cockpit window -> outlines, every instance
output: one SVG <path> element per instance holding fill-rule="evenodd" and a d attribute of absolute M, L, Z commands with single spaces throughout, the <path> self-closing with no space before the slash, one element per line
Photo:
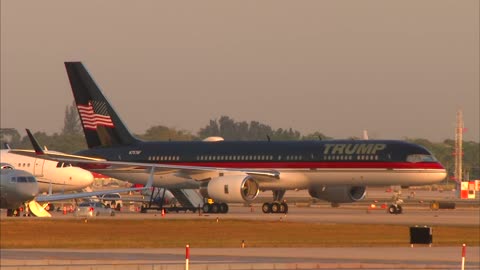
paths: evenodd
<path fill-rule="evenodd" d="M 27 177 L 19 176 L 17 178 L 17 182 L 20 183 L 27 183 L 28 181 Z"/>
<path fill-rule="evenodd" d="M 409 162 L 413 163 L 422 162 L 436 162 L 436 160 L 433 156 L 429 155 L 421 154 L 414 154 L 412 155 L 408 155 L 406 161 Z"/>
<path fill-rule="evenodd" d="M 72 164 L 71 163 L 63 162 L 58 162 L 56 166 L 57 168 L 72 167 Z"/>
<path fill-rule="evenodd" d="M 18 177 L 13 177 L 11 178 L 11 182 L 26 183 L 32 183 L 36 182 L 35 178 L 30 176 L 31 177 L 27 176 L 16 176 Z"/>

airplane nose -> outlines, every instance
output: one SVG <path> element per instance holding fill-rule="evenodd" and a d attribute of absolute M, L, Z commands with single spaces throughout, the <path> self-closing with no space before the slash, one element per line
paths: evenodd
<path fill-rule="evenodd" d="M 37 196 L 39 192 L 39 188 L 37 183 L 36 182 L 34 183 L 26 183 L 21 186 L 22 187 L 17 188 L 17 191 L 19 195 L 22 199 L 24 201 L 32 200 L 35 196 Z"/>
<path fill-rule="evenodd" d="M 94 180 L 93 176 L 91 172 L 80 168 L 75 167 L 69 168 L 73 171 L 70 178 L 74 180 L 76 188 L 84 188 L 89 186 L 92 185 L 92 184 Z"/>
<path fill-rule="evenodd" d="M 83 169 L 79 169 L 82 170 L 81 177 L 81 181 L 85 188 L 86 187 L 92 185 L 92 184 L 94 180 L 93 174 L 89 171 Z"/>
<path fill-rule="evenodd" d="M 444 169 L 441 174 L 440 176 L 441 180 L 439 181 L 442 181 L 446 179 L 448 174 L 446 170 Z"/>

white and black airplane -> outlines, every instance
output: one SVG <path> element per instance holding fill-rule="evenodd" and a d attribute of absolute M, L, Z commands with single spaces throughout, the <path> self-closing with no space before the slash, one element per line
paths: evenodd
<path fill-rule="evenodd" d="M 311 196 L 337 204 L 354 202 L 364 198 L 367 186 L 376 186 L 397 185 L 404 186 L 433 184 L 442 181 L 446 176 L 446 171 L 428 150 L 421 146 L 409 142 L 394 140 L 340 140 L 306 141 L 230 141 L 216 140 L 181 142 L 177 141 L 141 141 L 131 134 L 82 64 L 78 62 L 66 62 L 65 65 L 87 142 L 89 148 L 75 153 L 83 157 L 96 158 L 98 160 L 87 160 L 76 163 L 85 168 L 119 179 L 141 184 L 146 183 L 149 175 L 148 168 L 155 166 L 154 186 L 167 188 L 200 189 L 204 196 L 214 200 L 213 204 L 206 203 L 203 208 L 205 212 L 228 212 L 228 202 L 252 202 L 261 191 L 269 190 L 273 191 L 273 202 L 264 204 L 262 208 L 265 213 L 285 213 L 288 209 L 288 205 L 282 201 L 285 191 L 295 189 L 307 189 Z M 392 203 L 390 213 L 401 213 L 401 206 Z M 64 160 L 72 161 L 71 157 Z"/>

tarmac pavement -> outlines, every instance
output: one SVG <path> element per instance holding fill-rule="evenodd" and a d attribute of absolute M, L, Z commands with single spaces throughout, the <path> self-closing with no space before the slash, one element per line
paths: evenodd
<path fill-rule="evenodd" d="M 462 247 L 437 247 L 415 246 L 413 247 L 371 248 L 245 248 L 190 248 L 190 269 L 335 269 L 460 269 L 462 258 Z M 1 250 L 2 263 L 0 269 L 137 269 L 185 269 L 185 249 L 175 249 L 136 249 L 100 250 L 29 249 L 17 250 L 13 249 Z M 466 247 L 466 269 L 480 269 L 480 247 Z"/>

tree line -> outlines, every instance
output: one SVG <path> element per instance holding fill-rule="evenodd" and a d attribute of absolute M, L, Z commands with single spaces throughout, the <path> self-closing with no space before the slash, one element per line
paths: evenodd
<path fill-rule="evenodd" d="M 268 125 L 255 121 L 248 122 L 244 121 L 238 122 L 228 116 L 222 116 L 218 119 L 212 120 L 195 134 L 185 130 L 180 130 L 160 125 L 150 127 L 142 134 L 133 134 L 138 138 L 149 141 L 197 141 L 212 136 L 219 136 L 227 140 L 326 140 L 332 138 L 318 131 L 305 135 L 294 129 L 273 128 Z M 64 125 L 61 132 L 49 135 L 44 132 L 35 132 L 34 135 L 41 144 L 46 146 L 50 149 L 67 153 L 72 153 L 87 148 L 75 105 L 66 107 Z M 418 138 L 406 138 L 405 140 L 421 145 L 429 149 L 446 168 L 450 177 L 454 172 L 454 140 L 447 139 L 442 142 L 432 142 L 426 139 Z M 464 157 L 463 164 L 466 179 L 480 179 L 480 143 L 472 141 L 463 141 L 463 148 Z M 22 137 L 16 129 L 0 129 L 1 148 L 5 148 L 4 143 L 8 143 L 11 148 L 32 149 L 28 136 Z M 354 136 L 348 139 L 359 139 Z"/>

